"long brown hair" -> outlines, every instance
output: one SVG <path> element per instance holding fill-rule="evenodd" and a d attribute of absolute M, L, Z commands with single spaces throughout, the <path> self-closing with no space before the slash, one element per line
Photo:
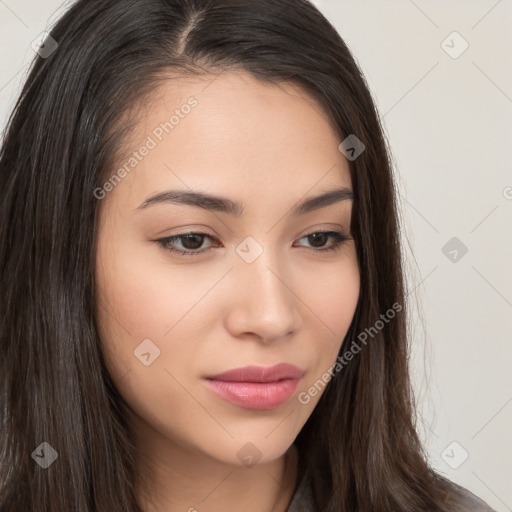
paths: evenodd
<path fill-rule="evenodd" d="M 99 202 L 93 192 L 104 183 L 131 124 L 120 123 L 121 117 L 168 74 L 213 74 L 232 69 L 244 70 L 265 82 L 293 81 L 321 103 L 342 140 L 353 133 L 366 147 L 350 164 L 354 198 L 351 226 L 361 273 L 361 291 L 357 308 L 340 353 L 396 303 L 402 311 L 374 333 L 355 358 L 334 376 L 296 440 L 300 455 L 299 476 L 310 479 L 318 512 L 377 512 L 444 511 L 448 482 L 429 468 L 415 429 L 414 406 L 407 365 L 408 339 L 395 190 L 390 154 L 367 84 L 344 41 L 322 14 L 307 0 L 78 0 L 52 28 L 46 51 L 37 57 L 9 122 L 0 154 L 0 297 L 2 314 L 0 321 L 0 507 L 2 511 L 139 511 L 134 492 L 136 479 L 135 450 L 125 421 L 126 405 L 106 371 L 97 334 L 94 273 L 96 230 Z M 58 461 L 44 470 L 34 462 L 34 451 L 47 448 L 46 441 L 57 453 Z"/>

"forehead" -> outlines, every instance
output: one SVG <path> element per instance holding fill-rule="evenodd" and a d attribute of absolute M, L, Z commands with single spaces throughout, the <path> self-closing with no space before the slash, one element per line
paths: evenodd
<path fill-rule="evenodd" d="M 282 195 L 285 191 L 298 199 L 316 187 L 320 190 L 335 186 L 351 187 L 349 163 L 338 149 L 341 139 L 322 106 L 312 97 L 295 84 L 281 82 L 277 84 L 263 82 L 244 72 L 224 72 L 216 76 L 169 78 L 135 108 L 137 121 L 133 131 L 124 144 L 124 150 L 111 173 L 115 174 L 123 166 L 127 172 L 121 183 L 116 187 L 112 196 L 126 195 L 130 202 L 143 201 L 146 196 L 167 188 L 200 189 L 238 198 L 249 191 L 253 197 Z"/>

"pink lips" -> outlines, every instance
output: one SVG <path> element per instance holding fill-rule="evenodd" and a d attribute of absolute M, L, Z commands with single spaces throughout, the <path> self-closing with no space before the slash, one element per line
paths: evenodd
<path fill-rule="evenodd" d="M 205 377 L 205 381 L 211 390 L 227 401 L 235 405 L 250 409 L 260 410 L 273 409 L 283 404 L 292 396 L 305 372 L 299 368 L 289 364 L 282 363 L 271 367 L 250 366 L 231 370 L 218 374 Z"/>

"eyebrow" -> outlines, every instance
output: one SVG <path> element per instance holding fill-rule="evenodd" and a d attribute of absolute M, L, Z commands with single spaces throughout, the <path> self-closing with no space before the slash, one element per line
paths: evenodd
<path fill-rule="evenodd" d="M 241 203 L 226 198 L 213 196 L 197 191 L 169 190 L 155 195 L 145 200 L 136 210 L 142 210 L 154 205 L 165 203 L 192 206 L 212 211 L 233 215 L 238 217 L 242 215 L 244 209 Z M 342 201 L 353 200 L 353 190 L 344 187 L 328 191 L 317 196 L 306 199 L 294 207 L 291 212 L 291 216 L 299 216 L 331 205 Z"/>

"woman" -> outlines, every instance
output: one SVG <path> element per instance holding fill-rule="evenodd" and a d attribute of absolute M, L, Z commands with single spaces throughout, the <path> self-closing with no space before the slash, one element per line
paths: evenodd
<path fill-rule="evenodd" d="M 218 511 L 419 511 L 490 510 L 482 501 L 434 472 L 427 463 L 415 430 L 407 361 L 407 334 L 395 191 L 388 151 L 369 90 L 347 47 L 327 20 L 306 0 L 88 0 L 79 0 L 60 20 L 42 46 L 9 123 L 0 158 L 2 185 L 0 233 L 3 313 L 0 327 L 2 411 L 0 503 L 1 511 Z"/>

